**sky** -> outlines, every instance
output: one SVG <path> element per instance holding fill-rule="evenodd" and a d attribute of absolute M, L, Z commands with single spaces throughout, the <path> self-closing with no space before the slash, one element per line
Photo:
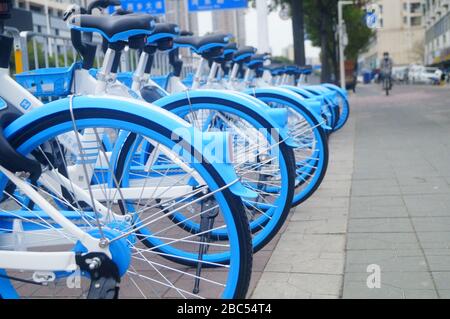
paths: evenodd
<path fill-rule="evenodd" d="M 269 35 L 269 40 L 273 56 L 282 55 L 283 49 L 292 44 L 293 43 L 292 36 L 292 27 L 291 20 L 282 20 L 279 16 L 278 12 L 273 12 L 268 15 Z M 247 45 L 251 45 L 257 47 L 257 18 L 256 9 L 248 8 L 246 16 L 246 33 Z M 210 12 L 200 12 L 198 16 L 199 22 L 199 31 L 200 35 L 212 31 L 212 18 Z M 310 41 L 306 41 L 305 44 L 306 57 L 310 57 L 314 58 L 319 57 L 320 49 L 312 46 Z"/>

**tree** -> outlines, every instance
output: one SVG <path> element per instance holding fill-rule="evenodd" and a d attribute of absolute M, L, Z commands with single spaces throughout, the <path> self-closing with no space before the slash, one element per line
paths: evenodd
<path fill-rule="evenodd" d="M 303 6 L 304 0 L 273 0 L 269 7 L 271 11 L 287 6 L 290 12 L 292 24 L 293 34 L 294 58 L 295 64 L 300 65 L 305 65 L 306 63 L 304 42 L 305 38 L 304 25 L 304 8 Z M 254 0 L 250 0 L 253 5 L 255 4 Z"/>
<path fill-rule="evenodd" d="M 306 32 L 314 45 L 321 47 L 321 59 L 322 69 L 321 80 L 324 82 L 337 81 L 339 77 L 338 51 L 337 30 L 338 19 L 337 0 L 304 0 L 304 6 L 306 14 L 305 19 Z M 345 55 L 347 59 L 356 62 L 359 54 L 366 48 L 373 33 L 364 23 L 363 19 L 364 13 L 360 6 L 344 6 L 344 17 L 348 38 L 348 44 L 345 50 Z"/>
<path fill-rule="evenodd" d="M 337 81 L 339 72 L 338 53 L 338 43 L 336 35 L 338 20 L 338 0 L 272 0 L 269 10 L 273 10 L 278 9 L 282 6 L 289 5 L 293 26 L 293 37 L 295 57 L 295 63 L 301 65 L 305 64 L 305 53 L 304 44 L 305 32 L 313 45 L 321 48 L 320 60 L 322 65 L 321 80 L 325 82 Z M 373 33 L 370 29 L 366 27 L 363 21 L 364 12 L 360 7 L 366 0 L 357 0 L 354 6 L 344 6 L 344 20 L 345 20 L 349 43 L 345 50 L 345 55 L 348 60 L 356 61 L 359 54 L 366 48 Z"/>
<path fill-rule="evenodd" d="M 355 6 L 347 6 L 344 11 L 344 19 L 346 24 L 346 28 L 348 33 L 348 44 L 345 50 L 345 55 L 347 59 L 352 60 L 357 60 L 359 54 L 366 49 L 371 37 L 374 35 L 373 31 L 367 27 L 363 21 L 364 17 L 364 11 L 359 8 Z"/>
<path fill-rule="evenodd" d="M 333 0 L 305 0 L 304 7 L 305 11 L 309 13 L 305 17 L 305 24 L 308 37 L 312 42 L 314 46 L 319 46 L 321 50 L 320 58 L 322 67 L 321 76 L 321 82 L 331 82 L 333 73 L 336 80 L 337 70 L 336 41 L 335 35 L 337 20 L 337 1 Z"/>
<path fill-rule="evenodd" d="M 305 51 L 304 40 L 305 42 L 304 21 L 304 0 L 290 0 L 286 2 L 290 5 L 292 20 L 293 37 L 294 49 L 294 60 L 297 65 L 306 65 Z"/>
<path fill-rule="evenodd" d="M 331 75 L 337 67 L 336 52 L 336 41 L 334 37 L 337 17 L 337 0 L 272 0 L 270 10 L 278 9 L 284 5 L 289 5 L 293 28 L 293 36 L 295 60 L 296 64 L 305 65 L 305 50 L 304 46 L 305 30 L 308 35 L 308 38 L 312 40 L 313 45 L 321 47 L 321 62 L 322 66 L 321 79 L 330 83 Z"/>

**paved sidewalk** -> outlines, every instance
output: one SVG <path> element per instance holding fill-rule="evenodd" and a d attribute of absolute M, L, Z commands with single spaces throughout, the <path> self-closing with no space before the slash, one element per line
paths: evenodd
<path fill-rule="evenodd" d="M 258 298 L 450 298 L 450 122 L 450 89 L 427 86 L 396 86 L 391 97 L 384 96 L 378 86 L 363 86 L 351 98 L 352 114 L 349 122 L 345 128 L 332 136 L 330 140 L 330 164 L 328 173 L 321 188 L 312 198 L 292 212 L 291 217 L 272 253 L 269 249 L 262 258 L 257 255 L 259 271 L 254 280 L 256 287 L 250 296 Z M 367 284 L 368 277 L 380 283 L 380 288 L 369 288 Z M 380 277 L 374 276 L 373 270 L 380 269 Z M 259 261 L 270 258 L 266 264 Z"/>
<path fill-rule="evenodd" d="M 349 206 L 349 200 L 353 168 L 355 124 L 351 117 L 346 126 L 338 133 L 333 135 L 330 140 L 330 152 L 331 156 L 327 174 L 319 190 L 307 201 L 295 209 L 291 214 L 290 220 L 275 248 L 252 295 L 253 298 L 340 298 L 343 281 L 345 254 L 344 254 Z"/>
<path fill-rule="evenodd" d="M 392 98 L 378 97 L 376 88 L 370 87 L 352 101 L 358 108 L 356 113 L 355 166 L 353 177 L 347 243 L 346 267 L 343 292 L 343 298 L 450 298 L 450 177 L 450 109 L 447 102 L 450 96 L 449 88 L 423 87 L 395 87 Z M 368 289 L 366 284 L 368 264 L 377 264 L 381 271 L 381 288 Z"/>

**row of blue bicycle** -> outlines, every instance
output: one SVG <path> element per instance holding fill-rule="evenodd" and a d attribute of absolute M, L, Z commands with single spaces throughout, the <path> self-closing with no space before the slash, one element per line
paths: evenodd
<path fill-rule="evenodd" d="M 119 4 L 114 0 L 93 1 L 86 9 L 73 4 L 63 14 L 71 33 L 72 43 L 81 59 L 68 68 L 47 68 L 16 74 L 14 80 L 9 74 L 9 63 L 14 41 L 3 32 L 3 21 L 10 16 L 7 10 L 0 13 L 0 298 L 73 297 L 110 298 L 243 298 L 247 296 L 251 277 L 253 256 L 273 239 L 284 223 L 291 209 L 308 199 L 319 187 L 326 173 L 329 158 L 328 141 L 331 134 L 344 126 L 349 116 L 348 94 L 333 84 L 309 85 L 305 81 L 312 68 L 270 63 L 270 55 L 249 46 L 238 47 L 229 34 L 214 33 L 198 37 L 172 23 L 160 23 L 154 16 L 117 10 L 111 15 L 92 15 L 93 10 Z M 182 79 L 183 62 L 179 50 L 189 50 L 199 58 L 195 73 Z M 152 76 L 155 54 L 167 54 L 173 72 L 163 76 Z M 125 50 L 137 50 L 139 59 L 133 72 L 120 72 L 120 60 Z M 93 32 L 102 36 L 104 57 L 101 67 L 94 68 L 97 46 L 93 41 Z"/>

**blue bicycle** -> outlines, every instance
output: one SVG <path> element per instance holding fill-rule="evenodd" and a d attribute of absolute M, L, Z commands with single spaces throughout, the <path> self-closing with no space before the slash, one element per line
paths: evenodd
<path fill-rule="evenodd" d="M 229 148 L 231 142 L 225 132 L 202 133 L 183 120 L 162 108 L 134 99 L 103 94 L 80 96 L 72 95 L 44 105 L 8 76 L 7 62 L 0 65 L 1 127 L 0 186 L 2 193 L 0 204 L 0 289 L 1 298 L 57 296 L 61 295 L 94 298 L 132 297 L 225 298 L 245 298 L 250 278 L 252 257 L 251 238 L 242 198 L 255 198 L 256 194 L 241 183 L 228 156 L 204 151 L 209 148 Z M 95 25 L 113 43 L 151 35 L 154 19 L 148 15 L 123 17 L 103 17 L 89 18 L 74 29 L 87 31 Z M 137 170 L 141 175 L 127 186 L 116 178 L 113 157 L 125 145 L 119 141 L 126 137 L 134 136 L 134 146 L 139 141 L 152 146 L 138 151 L 124 162 L 131 167 L 136 155 L 147 157 L 145 169 Z M 203 233 L 194 235 L 177 227 L 168 217 L 180 213 L 207 225 Z M 2 61 L 9 61 L 13 39 L 0 35 Z M 210 234 L 218 229 L 227 233 L 226 240 L 210 240 Z M 105 137 L 112 141 L 113 152 L 107 150 L 104 143 Z M 95 83 L 97 93 L 105 88 L 105 80 Z M 102 69 L 107 71 L 112 56 L 105 58 Z M 227 263 L 217 263 L 225 254 Z M 143 242 L 152 242 L 149 248 Z M 202 265 L 214 267 L 211 271 Z"/>

